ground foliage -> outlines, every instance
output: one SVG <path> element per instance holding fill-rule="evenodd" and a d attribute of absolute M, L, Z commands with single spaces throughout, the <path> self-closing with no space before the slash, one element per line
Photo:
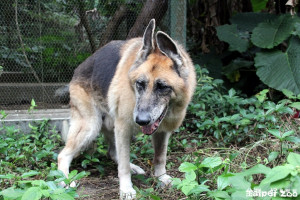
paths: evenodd
<path fill-rule="evenodd" d="M 173 134 L 168 147 L 168 158 L 167 170 L 174 178 L 174 186 L 170 188 L 160 188 L 160 183 L 152 174 L 152 163 L 153 151 L 151 143 L 151 137 L 139 133 L 135 138 L 132 147 L 131 160 L 146 170 L 146 176 L 133 176 L 133 181 L 140 199 L 246 199 L 246 190 L 251 189 L 260 189 L 266 191 L 273 189 L 288 189 L 299 194 L 299 146 L 300 139 L 299 134 L 298 121 L 292 118 L 295 107 L 299 107 L 299 97 L 287 90 L 283 90 L 286 98 L 278 102 L 268 100 L 268 90 L 262 91 L 252 98 L 246 98 L 233 89 L 226 91 L 221 82 L 208 76 L 208 71 L 197 66 L 198 84 L 193 101 L 188 108 L 188 113 L 182 127 Z M 107 149 L 103 136 L 100 135 L 91 151 L 84 152 L 72 162 L 71 175 L 68 179 L 56 169 L 57 154 L 62 147 L 61 139 L 54 127 L 50 128 L 46 120 L 37 124 L 29 124 L 32 130 L 30 134 L 25 134 L 13 127 L 7 126 L 3 122 L 1 127 L 0 148 L 1 156 L 0 169 L 1 199 L 25 199 L 26 195 L 35 195 L 35 199 L 45 198 L 52 199 L 108 199 L 118 199 L 118 190 L 117 167 L 113 162 L 106 157 Z M 62 188 L 57 184 L 62 180 L 67 184 L 76 179 L 79 184 L 78 188 Z M 29 112 L 34 112 L 36 102 L 32 101 Z M 5 119 L 6 114 L 2 110 L 0 118 Z"/>

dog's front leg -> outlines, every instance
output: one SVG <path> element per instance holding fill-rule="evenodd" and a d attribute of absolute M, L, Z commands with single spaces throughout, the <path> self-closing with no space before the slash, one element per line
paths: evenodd
<path fill-rule="evenodd" d="M 153 160 L 154 166 L 154 175 L 162 182 L 163 186 L 168 186 L 171 182 L 171 178 L 170 176 L 166 174 L 166 167 L 165 169 L 166 164 L 166 160 L 168 143 L 169 138 L 171 134 L 172 133 L 161 132 L 157 132 L 153 134 L 152 141 L 155 153 L 154 156 L 154 162 Z"/>
<path fill-rule="evenodd" d="M 124 200 L 135 199 L 136 197 L 136 191 L 133 189 L 131 180 L 130 165 L 130 146 L 132 134 L 132 131 L 126 120 L 116 119 L 115 124 L 115 135 L 116 145 L 118 164 L 118 173 L 120 188 L 120 199 Z"/>

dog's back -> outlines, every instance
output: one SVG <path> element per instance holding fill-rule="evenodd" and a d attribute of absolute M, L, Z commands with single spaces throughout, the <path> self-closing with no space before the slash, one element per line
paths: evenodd
<path fill-rule="evenodd" d="M 78 84 L 86 90 L 90 91 L 91 89 L 95 91 L 100 92 L 103 97 L 107 96 L 108 89 L 116 70 L 116 68 L 120 59 L 120 52 L 122 47 L 127 41 L 123 41 L 117 40 L 119 41 L 112 41 L 106 45 L 99 49 L 92 55 L 86 59 L 83 63 L 78 66 L 75 71 L 72 79 L 71 84 Z"/>

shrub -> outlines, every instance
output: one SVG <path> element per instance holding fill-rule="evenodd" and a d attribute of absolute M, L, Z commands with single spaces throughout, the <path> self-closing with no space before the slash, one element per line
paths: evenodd
<path fill-rule="evenodd" d="M 60 146 L 61 137 L 60 136 L 55 129 L 55 127 L 51 128 L 48 122 L 46 119 L 40 122 L 30 123 L 31 132 L 26 134 L 17 129 L 13 126 L 7 126 L 3 121 L 7 115 L 4 111 L 0 111 L 0 122 L 2 125 L 0 128 L 1 133 L 0 138 L 0 199 L 28 199 L 37 200 L 42 198 L 53 199 L 73 199 L 77 197 L 76 188 L 64 188 L 58 183 L 63 182 L 68 185 L 73 181 L 78 180 L 88 175 L 85 171 L 78 173 L 77 170 L 72 170 L 67 179 L 61 171 L 57 171 L 56 168 L 57 153 Z M 29 112 L 33 112 L 36 105 L 33 99 Z"/>
<path fill-rule="evenodd" d="M 276 103 L 267 100 L 267 96 L 268 90 L 264 90 L 253 97 L 249 98 L 244 97 L 235 90 L 231 88 L 227 93 L 223 86 L 223 81 L 218 79 L 214 79 L 208 76 L 208 72 L 205 68 L 201 69 L 197 64 L 196 68 L 198 76 L 197 86 L 193 100 L 188 109 L 188 113 L 184 125 L 188 131 L 199 134 L 199 138 L 201 138 L 205 135 L 210 135 L 214 137 L 217 145 L 224 145 L 232 143 L 239 143 L 248 138 L 261 137 L 257 133 L 258 130 L 263 130 L 266 128 L 275 129 L 281 126 L 281 120 L 280 115 L 293 114 L 293 110 L 289 106 L 290 100 L 285 99 Z"/>
<path fill-rule="evenodd" d="M 219 39 L 229 44 L 229 50 L 232 52 L 238 53 L 235 60 L 223 68 L 227 77 L 231 77 L 231 81 L 235 82 L 235 78 L 241 68 L 248 69 L 254 64 L 257 75 L 263 83 L 277 90 L 289 89 L 296 94 L 300 93 L 300 85 L 297 77 L 299 77 L 299 70 L 297 70 L 300 60 L 296 55 L 299 53 L 300 49 L 300 18 L 297 16 L 292 16 L 288 14 L 284 15 L 275 15 L 267 13 L 238 13 L 230 19 L 231 24 L 222 25 L 216 28 Z"/>
<path fill-rule="evenodd" d="M 256 165 L 251 168 L 239 173 L 233 173 L 227 170 L 230 163 L 229 159 L 224 161 L 219 157 L 210 157 L 206 158 L 199 164 L 193 164 L 189 162 L 185 162 L 180 165 L 179 170 L 185 174 L 185 179 L 173 178 L 173 185 L 191 199 L 199 199 L 201 193 L 205 192 L 205 195 L 215 200 L 226 199 L 231 199 L 235 200 L 242 199 L 253 199 L 253 197 L 262 197 L 265 199 L 273 199 L 287 197 L 298 197 L 300 194 L 300 154 L 290 152 L 287 158 L 287 163 L 271 168 L 261 164 Z M 220 175 L 213 180 L 201 179 L 202 174 L 216 173 L 218 171 L 223 171 L 221 175 Z M 252 176 L 258 174 L 263 174 L 264 178 L 258 184 Z M 210 181 L 217 184 L 217 189 L 212 188 L 205 184 Z"/>

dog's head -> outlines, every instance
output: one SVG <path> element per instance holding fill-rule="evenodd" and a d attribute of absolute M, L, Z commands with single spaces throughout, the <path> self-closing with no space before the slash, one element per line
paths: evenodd
<path fill-rule="evenodd" d="M 173 105 L 180 106 L 181 98 L 186 86 L 186 81 L 188 74 L 188 70 L 186 66 L 184 66 L 183 57 L 177 45 L 165 32 L 158 31 L 154 37 L 155 21 L 156 20 L 152 19 L 144 32 L 142 47 L 139 52 L 136 60 L 129 72 L 130 81 L 135 94 L 136 100 L 133 116 L 135 122 L 142 127 L 142 132 L 149 135 L 154 133 L 167 115 Z"/>

